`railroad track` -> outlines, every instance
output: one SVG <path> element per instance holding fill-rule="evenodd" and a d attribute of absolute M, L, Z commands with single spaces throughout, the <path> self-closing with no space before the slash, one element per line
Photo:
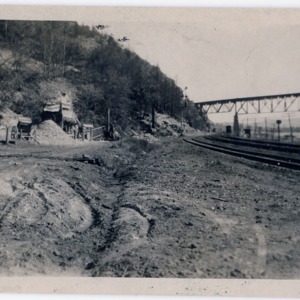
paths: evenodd
<path fill-rule="evenodd" d="M 264 149 L 283 152 L 296 153 L 300 154 L 300 145 L 283 144 L 274 142 L 253 141 L 242 139 L 230 137 L 216 136 L 208 136 L 210 137 L 205 137 L 205 138 L 210 140 L 219 142 L 232 144 L 242 146 L 254 147 L 255 148 Z"/>
<path fill-rule="evenodd" d="M 227 136 L 221 135 L 222 137 L 227 139 L 234 140 L 250 142 L 254 142 L 258 144 L 263 144 L 276 145 L 285 147 L 289 147 L 296 148 L 300 149 L 300 144 L 294 144 L 282 142 L 271 141 L 267 140 L 250 140 L 246 138 L 237 137 L 233 136 Z"/>
<path fill-rule="evenodd" d="M 234 149 L 223 145 L 217 144 L 208 143 L 194 138 L 184 138 L 185 142 L 204 148 L 215 151 L 234 156 L 248 159 L 254 161 L 265 163 L 272 165 L 283 167 L 296 170 L 300 170 L 300 159 L 292 158 L 281 156 L 263 153 L 258 153 L 258 152 L 239 149 Z"/>

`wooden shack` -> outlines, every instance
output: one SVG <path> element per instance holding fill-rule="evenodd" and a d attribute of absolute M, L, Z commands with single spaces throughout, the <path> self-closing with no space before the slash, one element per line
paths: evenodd
<path fill-rule="evenodd" d="M 231 134 L 232 132 L 232 128 L 229 124 L 227 127 L 226 125 L 225 131 L 226 129 L 226 133 Z"/>
<path fill-rule="evenodd" d="M 49 101 L 46 105 L 43 110 L 42 117 L 43 121 L 46 120 L 52 120 L 60 126 L 67 133 L 71 134 L 73 126 L 78 125 L 79 121 L 73 109 L 72 100 L 70 94 L 65 92 L 59 92 L 57 96 Z"/>
<path fill-rule="evenodd" d="M 4 109 L 6 110 L 0 112 L 0 141 L 7 143 L 10 142 L 15 142 L 16 138 L 23 139 L 27 139 L 27 140 L 31 139 L 31 135 L 32 119 L 28 117 L 24 117 L 23 115 L 19 115 L 8 109 Z"/>
<path fill-rule="evenodd" d="M 94 128 L 93 124 L 88 124 L 84 123 L 86 124 L 82 124 L 83 138 L 88 140 L 92 140 L 93 136 L 93 128 Z"/>
<path fill-rule="evenodd" d="M 31 137 L 31 131 L 32 123 L 32 119 L 28 117 L 20 116 L 18 120 L 17 128 L 18 130 L 18 137 L 21 139 L 25 139 L 29 140 Z M 12 134 L 13 136 L 13 132 L 12 130 Z"/>

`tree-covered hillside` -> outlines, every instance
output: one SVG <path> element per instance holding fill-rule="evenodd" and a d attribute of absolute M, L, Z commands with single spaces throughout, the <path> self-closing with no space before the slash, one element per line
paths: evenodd
<path fill-rule="evenodd" d="M 193 127 L 202 128 L 205 124 L 199 113 L 188 99 L 184 98 L 183 91 L 176 85 L 174 81 L 163 74 L 157 66 L 153 66 L 135 54 L 124 47 L 110 36 L 103 34 L 95 28 L 91 29 L 87 26 L 81 26 L 74 22 L 7 21 L 3 19 L 0 23 L 0 109 L 7 107 L 18 113 L 32 117 L 34 122 L 39 122 L 41 112 L 47 100 L 54 91 L 64 89 L 70 92 L 74 100 L 74 108 L 80 120 L 100 125 L 104 125 L 107 108 L 110 108 L 112 121 L 124 128 L 132 126 L 140 119 L 151 113 L 153 107 L 158 112 L 168 114 L 176 118 L 184 117 Z"/>

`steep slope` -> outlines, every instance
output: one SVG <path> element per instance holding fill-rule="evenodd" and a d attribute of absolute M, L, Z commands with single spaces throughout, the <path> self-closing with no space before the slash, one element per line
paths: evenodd
<path fill-rule="evenodd" d="M 112 121 L 123 128 L 136 127 L 139 120 L 150 114 L 153 108 L 158 112 L 168 114 L 176 118 L 185 117 L 190 125 L 200 129 L 205 127 L 205 123 L 197 110 L 191 105 L 186 109 L 185 99 L 182 90 L 156 66 L 152 66 L 134 53 L 123 47 L 110 36 L 102 34 L 95 29 L 87 26 L 80 26 L 74 22 L 0 21 L 0 108 L 7 107 L 18 113 L 31 117 L 35 123 L 40 122 L 40 115 L 48 94 L 53 85 L 61 85 L 74 93 L 74 108 L 81 121 L 92 123 L 97 126 L 105 124 L 107 108 L 110 108 Z"/>

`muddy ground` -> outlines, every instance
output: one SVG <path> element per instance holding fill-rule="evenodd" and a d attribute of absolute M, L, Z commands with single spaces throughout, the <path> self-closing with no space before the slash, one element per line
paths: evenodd
<path fill-rule="evenodd" d="M 140 277 L 226 278 L 300 278 L 300 203 L 299 184 L 300 172 L 278 168 L 205 150 L 183 142 L 182 138 L 166 138 L 158 142 L 150 143 L 145 141 L 131 140 L 111 143 L 103 142 L 77 147 L 46 147 L 23 144 L 0 146 L 0 275 L 54 275 Z M 75 161 L 83 155 L 99 159 L 97 164 Z"/>

